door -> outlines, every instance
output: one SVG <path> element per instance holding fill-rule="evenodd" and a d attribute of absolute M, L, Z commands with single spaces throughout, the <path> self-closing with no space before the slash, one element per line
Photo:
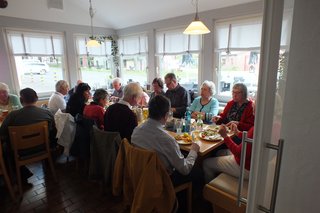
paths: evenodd
<path fill-rule="evenodd" d="M 292 213 L 299 212 L 320 212 L 318 205 L 320 191 L 319 182 L 320 165 L 319 142 L 320 114 L 319 106 L 320 102 L 320 74 L 319 70 L 320 64 L 320 26 L 318 22 L 320 18 L 320 0 L 265 0 L 264 11 L 264 19 L 261 57 L 259 86 L 256 117 L 254 142 L 248 201 L 247 212 L 268 212 L 261 209 L 269 210 L 269 212 Z M 267 148 L 267 144 L 277 145 L 280 138 L 284 139 L 283 153 L 279 171 L 279 181 L 272 197 L 272 191 L 274 184 L 275 164 L 278 159 L 276 151 Z"/>

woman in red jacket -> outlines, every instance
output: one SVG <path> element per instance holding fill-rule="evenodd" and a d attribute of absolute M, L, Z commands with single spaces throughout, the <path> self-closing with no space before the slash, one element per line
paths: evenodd
<path fill-rule="evenodd" d="M 217 124 L 226 124 L 228 127 L 232 124 L 236 124 L 239 130 L 243 131 L 247 131 L 254 125 L 254 121 L 253 108 L 252 101 L 247 99 L 247 88 L 244 84 L 240 83 L 236 83 L 238 84 L 234 84 L 232 91 L 232 100 L 228 102 L 222 113 L 218 116 L 214 116 L 212 120 L 214 122 Z"/>
<path fill-rule="evenodd" d="M 210 182 L 214 178 L 220 173 L 226 173 L 235 177 L 239 177 L 240 173 L 240 162 L 242 146 L 242 143 L 238 145 L 238 144 L 233 141 L 227 134 L 227 130 L 225 125 L 221 125 L 219 131 L 220 135 L 224 138 L 224 143 L 227 145 L 228 149 L 220 150 L 217 155 L 222 154 L 222 152 L 224 156 L 220 156 L 212 158 L 207 158 L 203 163 L 203 168 L 205 180 L 206 182 Z M 248 179 L 249 175 L 251 156 L 252 145 L 248 142 L 247 146 L 245 163 L 244 178 Z M 236 124 L 231 124 L 231 131 L 234 131 L 236 135 L 240 138 L 242 138 L 242 133 L 237 128 Z M 252 126 L 248 132 L 248 138 L 253 138 L 254 127 Z"/>

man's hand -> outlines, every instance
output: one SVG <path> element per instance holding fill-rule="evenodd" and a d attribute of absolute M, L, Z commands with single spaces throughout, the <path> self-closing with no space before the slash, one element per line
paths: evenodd
<path fill-rule="evenodd" d="M 200 149 L 200 147 L 197 143 L 193 142 L 190 149 L 193 150 L 198 153 Z"/>

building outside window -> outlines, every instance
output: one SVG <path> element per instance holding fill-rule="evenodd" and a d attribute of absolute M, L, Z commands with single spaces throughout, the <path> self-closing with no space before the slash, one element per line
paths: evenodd
<path fill-rule="evenodd" d="M 27 87 L 33 88 L 37 92 L 40 97 L 50 95 L 55 89 L 55 85 L 58 80 L 65 79 L 64 63 L 65 63 L 64 43 L 64 39 L 63 35 L 59 33 L 39 32 L 34 32 L 15 30 L 6 30 L 10 52 L 13 57 L 11 59 L 12 64 L 15 71 L 13 74 L 17 91 Z"/>
<path fill-rule="evenodd" d="M 89 38 L 84 36 L 77 36 L 76 39 L 77 50 L 78 60 L 78 67 L 80 71 L 82 80 L 90 85 L 93 90 L 100 88 L 104 88 L 106 89 L 110 88 L 110 86 L 113 76 L 111 71 L 113 66 L 112 62 L 111 49 L 111 41 L 107 40 L 101 43 L 100 47 L 86 47 L 86 43 Z"/>
<path fill-rule="evenodd" d="M 148 44 L 146 35 L 137 35 L 133 36 L 120 37 L 118 40 L 119 50 L 120 54 L 121 68 L 120 74 L 125 84 L 132 81 L 139 82 L 144 87 L 147 83 L 147 64 Z"/>
<path fill-rule="evenodd" d="M 156 49 L 157 65 L 156 76 L 163 78 L 168 73 L 175 73 L 178 80 L 180 84 L 189 90 L 193 90 L 197 91 L 198 84 L 199 68 L 199 60 L 201 49 L 201 35 L 186 35 L 182 33 L 184 29 L 177 29 L 179 30 L 162 31 L 156 32 Z"/>

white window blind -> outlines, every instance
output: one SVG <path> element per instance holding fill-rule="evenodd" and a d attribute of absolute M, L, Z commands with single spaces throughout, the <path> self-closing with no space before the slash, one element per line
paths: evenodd
<path fill-rule="evenodd" d="M 120 37 L 118 40 L 119 50 L 121 55 L 125 56 L 139 54 L 146 54 L 148 51 L 148 45 L 147 36 L 143 35 L 139 35 L 141 36 L 136 36 Z"/>
<path fill-rule="evenodd" d="M 201 49 L 201 35 L 187 35 L 183 34 L 183 29 L 178 30 L 164 31 L 160 31 L 156 33 L 156 54 L 159 55 L 172 55 L 190 53 L 198 53 Z"/>
<path fill-rule="evenodd" d="M 87 37 L 81 36 L 77 36 L 76 39 L 77 45 L 77 49 L 78 55 L 85 55 L 89 54 L 91 56 L 110 56 L 111 54 L 111 41 L 107 40 L 103 41 L 99 47 L 86 47 L 86 42 L 90 39 Z"/>
<path fill-rule="evenodd" d="M 63 45 L 63 34 L 51 34 L 31 32 L 13 31 L 8 30 L 7 33 L 10 43 L 11 49 L 14 55 L 23 55 L 36 56 L 40 55 L 45 56 L 59 56 L 63 55 L 64 50 Z"/>
<path fill-rule="evenodd" d="M 215 24 L 216 40 L 215 38 L 216 45 L 215 43 L 216 50 L 221 51 L 236 51 L 252 49 L 259 49 L 261 44 L 262 17 L 256 17 L 248 19 L 241 19 L 223 22 L 218 22 Z"/>

